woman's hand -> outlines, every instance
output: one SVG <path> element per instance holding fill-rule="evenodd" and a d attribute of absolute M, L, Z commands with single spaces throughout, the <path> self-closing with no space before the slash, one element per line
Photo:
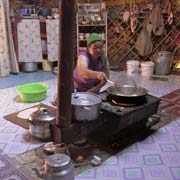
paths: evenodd
<path fill-rule="evenodd" d="M 105 73 L 103 72 L 98 72 L 97 75 L 97 79 L 99 79 L 101 81 L 106 81 L 107 79 L 107 77 Z"/>

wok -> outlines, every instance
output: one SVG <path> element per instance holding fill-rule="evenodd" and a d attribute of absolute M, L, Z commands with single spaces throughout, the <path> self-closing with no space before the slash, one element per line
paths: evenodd
<path fill-rule="evenodd" d="M 141 87 L 137 87 L 134 93 L 132 94 L 124 94 L 119 91 L 116 87 L 112 86 L 108 88 L 107 89 L 106 91 L 108 95 L 108 100 L 112 101 L 112 100 L 119 103 L 136 104 L 141 104 L 145 102 L 146 100 L 146 96 L 148 92 L 145 88 Z"/>

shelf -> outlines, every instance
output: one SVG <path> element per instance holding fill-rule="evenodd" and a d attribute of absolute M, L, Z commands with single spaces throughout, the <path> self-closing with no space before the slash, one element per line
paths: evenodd
<path fill-rule="evenodd" d="M 87 37 L 92 33 L 97 33 L 103 40 L 103 49 L 104 49 L 106 56 L 107 54 L 107 13 L 105 9 L 105 4 L 104 2 L 102 3 L 78 3 L 78 12 L 76 17 L 77 23 L 77 54 L 78 56 L 81 51 L 84 51 L 84 49 L 80 48 L 84 45 L 85 47 L 87 42 Z M 96 17 L 100 17 L 101 19 L 99 22 L 98 20 L 97 22 Z M 101 14 L 102 6 L 103 8 L 103 14 Z M 84 9 L 84 11 L 81 10 Z"/>
<path fill-rule="evenodd" d="M 92 27 L 90 26 L 94 27 L 94 26 L 98 27 L 99 25 L 99 27 L 104 26 L 106 26 L 106 24 L 80 24 L 77 26 L 82 27 L 89 27 L 87 26 Z"/>
<path fill-rule="evenodd" d="M 79 39 L 79 41 L 86 42 L 88 40 L 86 39 Z M 102 39 L 102 41 L 107 41 L 104 39 Z"/>

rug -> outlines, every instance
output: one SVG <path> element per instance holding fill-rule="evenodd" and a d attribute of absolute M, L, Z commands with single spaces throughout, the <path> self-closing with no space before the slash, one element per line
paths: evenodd
<path fill-rule="evenodd" d="M 42 108 L 46 108 L 50 110 L 55 111 L 55 108 L 49 106 L 45 104 L 40 103 L 40 104 L 24 109 L 17 112 L 12 113 L 4 116 L 4 120 L 5 119 L 13 123 L 14 124 L 15 124 L 25 129 L 29 129 L 29 125 L 28 124 L 27 119 L 24 119 L 20 118 L 17 116 L 19 112 L 32 108 L 37 107 L 37 109 L 40 105 Z"/>
<path fill-rule="evenodd" d="M 33 180 L 33 178 L 28 175 L 26 171 L 22 170 L 18 164 L 13 160 L 6 155 L 3 155 L 1 152 L 0 155 L 0 179 L 3 180 Z"/>
<path fill-rule="evenodd" d="M 178 89 L 161 97 L 161 99 L 158 111 L 160 112 L 172 114 L 179 116 L 180 116 L 180 89 Z"/>

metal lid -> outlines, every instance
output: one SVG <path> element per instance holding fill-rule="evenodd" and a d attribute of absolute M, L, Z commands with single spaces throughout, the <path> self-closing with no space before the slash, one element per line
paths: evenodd
<path fill-rule="evenodd" d="M 89 106 L 95 105 L 101 103 L 102 101 L 102 99 L 98 96 L 96 94 L 83 92 L 79 92 L 75 93 L 72 93 L 71 104 L 74 105 Z"/>
<path fill-rule="evenodd" d="M 61 167 L 68 165 L 71 161 L 70 157 L 68 155 L 64 154 L 56 153 L 58 154 L 54 154 L 48 157 L 46 161 L 47 165 L 51 167 L 58 167 L 56 168 Z"/>
<path fill-rule="evenodd" d="M 39 110 L 31 114 L 31 116 L 30 116 L 28 121 L 33 123 L 36 124 L 48 123 L 48 124 L 54 121 L 55 121 L 56 117 L 55 112 L 51 111 L 47 109 L 43 109 Z"/>
<path fill-rule="evenodd" d="M 157 53 L 160 55 L 165 55 L 168 56 L 166 55 L 172 56 L 174 54 L 172 52 L 166 51 L 161 51 Z"/>

